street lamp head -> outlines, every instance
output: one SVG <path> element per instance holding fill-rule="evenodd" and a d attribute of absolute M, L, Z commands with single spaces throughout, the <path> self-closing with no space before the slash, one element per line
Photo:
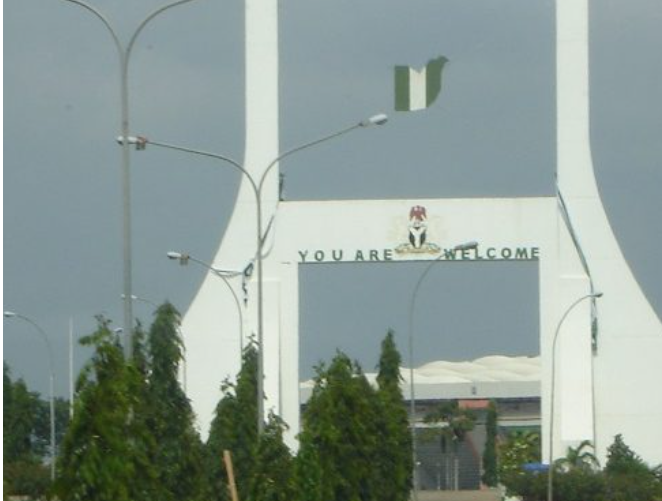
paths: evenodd
<path fill-rule="evenodd" d="M 478 242 L 474 241 L 470 241 L 462 244 L 460 244 L 454 247 L 454 250 L 463 251 L 476 249 L 478 246 Z"/>
<path fill-rule="evenodd" d="M 177 252 L 173 251 L 169 251 L 168 253 L 167 251 L 167 257 L 172 260 L 179 260 L 180 264 L 183 265 L 187 265 L 189 260 L 190 255 Z"/>
<path fill-rule="evenodd" d="M 381 113 L 383 114 L 378 114 L 371 117 L 363 121 L 358 124 L 362 127 L 368 127 L 374 125 L 385 125 L 388 121 L 388 115 Z"/>
<path fill-rule="evenodd" d="M 4 317 L 8 318 L 12 318 L 17 316 L 18 315 L 14 312 L 10 311 L 4 311 Z"/>
<path fill-rule="evenodd" d="M 135 145 L 136 150 L 145 150 L 146 146 L 149 141 L 146 137 L 142 136 L 119 136 L 115 139 L 119 145 L 124 145 L 126 139 L 126 143 L 130 145 Z"/>

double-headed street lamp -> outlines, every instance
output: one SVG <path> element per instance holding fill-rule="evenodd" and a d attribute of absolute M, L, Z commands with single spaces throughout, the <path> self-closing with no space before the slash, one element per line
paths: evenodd
<path fill-rule="evenodd" d="M 242 173 L 247 180 L 255 196 L 257 216 L 256 241 L 256 255 L 258 290 L 257 296 L 258 304 L 257 310 L 258 322 L 257 326 L 259 355 L 258 357 L 257 406 L 258 433 L 261 434 L 264 428 L 264 349 L 263 339 L 264 333 L 263 306 L 263 247 L 266 239 L 263 233 L 262 212 L 262 192 L 267 175 L 281 160 L 293 154 L 361 128 L 365 128 L 375 125 L 383 125 L 389 120 L 386 114 L 378 114 L 345 128 L 288 150 L 280 154 L 269 163 L 259 178 L 254 177 L 242 164 L 232 158 L 218 154 L 162 142 L 155 141 L 142 136 L 134 137 L 123 135 L 117 138 L 118 142 L 125 148 L 130 144 L 134 144 L 137 149 L 145 149 L 148 144 L 164 148 L 216 159 L 231 165 Z"/>
<path fill-rule="evenodd" d="M 167 257 L 172 260 L 178 260 L 181 265 L 186 265 L 190 261 L 210 270 L 214 275 L 222 280 L 232 294 L 237 309 L 239 321 L 239 333 L 240 359 L 243 352 L 243 331 L 244 327 L 243 314 L 240 300 L 228 279 L 237 276 L 245 276 L 244 271 L 236 271 L 219 269 L 208 263 L 194 257 L 189 254 L 172 251 L 168 251 Z"/>
<path fill-rule="evenodd" d="M 123 226 L 123 317 L 124 347 L 126 359 L 130 359 L 132 355 L 132 335 L 133 323 L 132 300 L 132 262 L 131 239 L 131 200 L 130 161 L 129 144 L 122 148 L 121 170 L 122 174 Z M 121 42 L 114 27 L 103 13 L 93 6 L 82 0 L 63 0 L 82 7 L 97 17 L 103 24 L 111 35 L 119 57 L 120 69 L 121 128 L 121 136 L 126 138 L 129 134 L 129 107 L 128 74 L 130 57 L 137 38 L 147 24 L 154 18 L 163 12 L 173 7 L 193 1 L 194 0 L 178 0 L 157 8 L 142 20 L 131 36 L 126 46 Z"/>
<path fill-rule="evenodd" d="M 553 501 L 553 448 L 554 426 L 555 398 L 555 363 L 557 340 L 558 340 L 562 325 L 573 309 L 586 299 L 596 299 L 603 296 L 603 292 L 595 292 L 583 296 L 574 301 L 566 310 L 562 316 L 556 328 L 552 342 L 551 373 L 550 406 L 549 433 L 549 457 L 548 472 L 547 501 Z"/>
<path fill-rule="evenodd" d="M 409 320 L 409 360 L 410 382 L 410 409 L 412 450 L 413 472 L 413 499 L 417 500 L 418 481 L 417 452 L 415 418 L 416 414 L 415 399 L 414 364 L 414 311 L 418 292 L 424 280 L 435 264 L 444 259 L 445 254 L 441 253 L 438 257 L 431 261 L 420 276 L 414 288 L 411 296 L 408 316 Z M 476 249 L 479 244 L 473 241 L 458 245 L 453 248 L 453 252 Z"/>
<path fill-rule="evenodd" d="M 38 332 L 45 342 L 47 347 L 50 368 L 49 387 L 50 422 L 50 441 L 51 463 L 50 467 L 51 475 L 51 480 L 55 481 L 55 457 L 56 453 L 55 434 L 55 421 L 54 398 L 54 362 L 52 346 L 44 330 L 35 322 L 31 319 L 27 317 L 12 311 L 4 311 L 4 318 L 15 318 L 23 320 L 32 325 Z"/>

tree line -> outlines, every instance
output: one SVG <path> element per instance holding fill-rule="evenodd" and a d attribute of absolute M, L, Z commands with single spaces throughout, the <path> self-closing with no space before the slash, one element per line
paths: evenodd
<path fill-rule="evenodd" d="M 625 442 L 621 435 L 617 435 L 607 451 L 607 460 L 602 468 L 593 452 L 593 447 L 590 441 L 583 441 L 576 447 L 568 448 L 566 456 L 555 461 L 551 466 L 554 470 L 553 475 L 553 497 L 555 501 L 662 501 L 662 466 L 649 467 Z M 535 471 L 527 469 L 525 465 L 539 463 L 541 459 L 540 433 L 526 432 L 514 433 L 502 442 L 499 447 L 497 474 L 499 482 L 506 488 L 506 493 L 510 496 L 516 496 L 524 501 L 547 501 L 548 474 L 547 470 Z"/>
<path fill-rule="evenodd" d="M 9 367 L 4 363 L 3 369 L 3 493 L 22 493 L 29 496 L 37 497 L 48 489 L 50 481 L 49 470 L 42 459 L 50 455 L 50 414 L 49 401 L 42 399 L 38 393 L 30 390 L 22 379 L 13 380 Z M 54 402 L 56 437 L 56 443 L 61 443 L 69 418 L 69 404 L 67 400 L 55 398 Z"/>
<path fill-rule="evenodd" d="M 257 433 L 257 379 L 258 347 L 252 342 L 243 351 L 241 370 L 234 380 L 224 380 L 207 441 L 203 441 L 195 428 L 192 408 L 177 378 L 184 352 L 178 328 L 181 316 L 170 303 L 160 306 L 149 329 L 136 325 L 132 360 L 126 360 L 117 333 L 111 329 L 109 320 L 99 317 L 96 331 L 79 342 L 94 349 L 92 357 L 80 372 L 76 384 L 73 417 L 69 423 L 59 423 L 58 429 L 67 431 L 59 440 L 56 481 L 51 486 L 45 461 L 48 433 L 37 434 L 36 409 L 43 405 L 37 395 L 29 392 L 22 381 L 13 382 L 5 366 L 4 457 L 5 494 L 51 497 L 69 501 L 228 501 L 232 498 L 224 452 L 230 451 L 239 501 L 406 501 L 411 487 L 411 441 L 405 404 L 400 389 L 400 356 L 390 331 L 382 341 L 376 386 L 371 386 L 359 365 L 340 351 L 330 362 L 316 366 L 315 386 L 303 413 L 298 453 L 290 450 L 282 439 L 287 426 L 277 415 L 269 415 L 262 434 Z M 40 481 L 28 489 L 8 476 L 7 465 L 20 465 L 26 478 L 38 479 L 27 467 L 27 463 L 40 470 Z"/>
<path fill-rule="evenodd" d="M 391 331 L 382 340 L 375 385 L 370 384 L 359 364 L 340 351 L 332 360 L 315 367 L 314 387 L 302 413 L 302 426 L 297 453 L 289 449 L 282 439 L 287 426 L 277 415 L 268 415 L 262 435 L 257 432 L 257 384 L 258 346 L 250 342 L 243 352 L 241 368 L 236 378 L 221 383 L 222 397 L 217 404 L 207 440 L 202 440 L 194 425 L 194 413 L 177 377 L 183 358 L 183 347 L 179 332 L 180 315 L 169 302 L 156 309 L 154 320 L 148 330 L 137 324 L 131 361 L 126 359 L 117 333 L 111 329 L 109 320 L 99 317 L 96 331 L 79 342 L 93 349 L 93 356 L 77 376 L 73 417 L 69 422 L 69 402 L 56 399 L 57 463 L 56 482 L 51 485 L 48 466 L 49 428 L 49 406 L 20 379 L 13 381 L 8 366 L 4 365 L 3 462 L 4 495 L 25 495 L 32 499 L 53 498 L 72 501 L 233 501 L 225 452 L 230 452 L 238 500 L 242 501 L 407 501 L 412 487 L 412 438 L 400 383 L 400 356 Z M 555 501 L 662 501 L 662 468 L 650 468 L 617 436 L 609 451 L 604 469 L 597 464 L 589 443 L 582 443 L 553 465 Z M 546 474 L 524 469 L 523 464 L 540 462 L 540 434 L 527 432 L 504 436 L 498 426 L 497 406 L 492 402 L 486 415 L 486 442 L 483 454 L 482 482 L 489 486 L 503 485 L 509 495 L 519 496 L 525 501 L 546 500 Z M 458 447 L 475 425 L 475 416 L 454 402 L 443 402 L 425 417 L 427 423 L 444 423 L 430 428 L 439 436 L 451 485 L 458 486 Z"/>

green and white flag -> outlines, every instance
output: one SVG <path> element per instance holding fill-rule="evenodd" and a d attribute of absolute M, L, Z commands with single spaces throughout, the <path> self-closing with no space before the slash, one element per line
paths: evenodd
<path fill-rule="evenodd" d="M 442 56 L 429 61 L 426 66 L 419 71 L 407 66 L 395 66 L 395 111 L 414 111 L 424 109 L 430 106 L 439 95 L 441 88 L 441 75 L 443 67 L 448 60 Z"/>

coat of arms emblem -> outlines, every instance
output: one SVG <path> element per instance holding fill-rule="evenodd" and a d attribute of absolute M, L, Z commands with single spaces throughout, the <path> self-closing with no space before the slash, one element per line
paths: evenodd
<path fill-rule="evenodd" d="M 438 253 L 441 248 L 437 245 L 427 241 L 428 236 L 427 211 L 425 207 L 420 205 L 414 205 L 409 211 L 408 239 L 409 243 L 405 243 L 400 245 L 395 249 L 397 253 Z"/>

